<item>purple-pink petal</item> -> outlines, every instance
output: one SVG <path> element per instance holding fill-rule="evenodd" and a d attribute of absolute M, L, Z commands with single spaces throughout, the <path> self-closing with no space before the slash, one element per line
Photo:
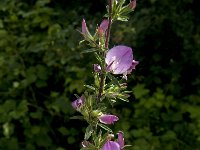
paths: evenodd
<path fill-rule="evenodd" d="M 132 0 L 129 4 L 129 6 L 128 4 L 129 8 L 133 9 L 133 11 L 136 7 L 136 0 Z"/>
<path fill-rule="evenodd" d="M 105 19 L 101 22 L 100 27 L 103 31 L 104 32 L 108 29 L 108 25 L 109 23 L 108 19 Z"/>
<path fill-rule="evenodd" d="M 93 68 L 95 72 L 100 72 L 101 70 L 101 66 L 99 64 L 95 64 L 94 63 Z"/>
<path fill-rule="evenodd" d="M 127 74 L 130 74 L 131 73 L 134 68 L 135 70 L 136 65 L 140 64 L 139 63 L 139 61 L 137 61 L 133 60 L 132 63 L 131 67 L 127 70 Z"/>
<path fill-rule="evenodd" d="M 84 103 L 86 101 L 84 100 L 84 96 L 81 96 L 81 97 L 71 103 L 73 108 L 77 110 L 78 112 L 80 108 Z"/>
<path fill-rule="evenodd" d="M 101 123 L 108 124 L 112 124 L 120 119 L 116 116 L 114 115 L 108 115 L 104 114 L 102 115 L 98 118 Z"/>
<path fill-rule="evenodd" d="M 88 31 L 85 19 L 83 19 L 82 22 L 82 34 L 87 34 L 88 32 Z"/>
<path fill-rule="evenodd" d="M 120 148 L 123 148 L 124 146 L 124 135 L 122 131 L 119 131 L 118 134 L 118 140 L 117 141 L 120 146 Z"/>
<path fill-rule="evenodd" d="M 121 46 L 116 46 L 109 50 L 106 55 L 106 59 L 105 60 L 107 65 L 109 66 L 107 68 L 110 72 L 111 70 L 113 74 L 122 74 L 124 73 L 131 67 L 133 58 L 132 50 L 131 48 L 126 46 L 120 45 Z"/>
<path fill-rule="evenodd" d="M 108 140 L 104 145 L 103 144 L 102 150 L 120 150 L 120 146 L 117 142 L 111 141 Z"/>

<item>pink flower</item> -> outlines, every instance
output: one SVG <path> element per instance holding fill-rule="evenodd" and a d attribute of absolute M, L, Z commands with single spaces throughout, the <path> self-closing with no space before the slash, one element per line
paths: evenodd
<path fill-rule="evenodd" d="M 85 19 L 83 19 L 82 22 L 82 34 L 86 35 L 89 31 L 88 30 Z"/>
<path fill-rule="evenodd" d="M 101 23 L 98 29 L 98 32 L 100 36 L 103 36 L 108 28 L 109 21 L 106 19 L 104 19 Z"/>
<path fill-rule="evenodd" d="M 128 4 L 129 8 L 131 8 L 133 11 L 136 7 L 136 0 L 132 0 L 129 4 L 129 6 Z"/>
<path fill-rule="evenodd" d="M 90 33 L 87 27 L 86 21 L 83 19 L 82 22 L 82 31 L 81 32 L 85 39 L 88 40 L 92 40 L 93 38 Z"/>
<path fill-rule="evenodd" d="M 103 145 L 102 150 L 117 150 L 124 149 L 125 145 L 124 144 L 124 135 L 122 131 L 120 131 L 116 134 L 118 134 L 118 139 L 115 143 L 115 141 L 111 141 L 111 138 L 113 137 L 109 136 L 108 135 L 107 140 L 105 144 Z"/>
<path fill-rule="evenodd" d="M 125 148 L 124 147 L 124 135 L 122 131 L 120 131 L 116 134 L 118 134 L 118 140 L 117 141 L 120 146 L 121 149 Z"/>
<path fill-rule="evenodd" d="M 131 73 L 134 68 L 135 70 L 136 65 L 139 64 L 139 61 L 137 61 L 133 60 L 132 63 L 131 67 L 124 73 L 123 74 L 123 78 L 127 80 L 127 74 L 130 74 Z"/>
<path fill-rule="evenodd" d="M 101 22 L 100 27 L 104 32 L 108 29 L 108 25 L 109 23 L 108 19 L 105 19 Z"/>
<path fill-rule="evenodd" d="M 120 150 L 120 145 L 116 142 L 108 140 L 104 145 L 103 144 L 102 150 Z"/>
<path fill-rule="evenodd" d="M 113 115 L 108 115 L 104 114 L 102 115 L 98 118 L 101 123 L 108 124 L 115 124 L 113 123 L 119 120 L 119 119 L 117 116 Z"/>
<path fill-rule="evenodd" d="M 80 111 L 80 109 L 84 103 L 85 102 L 84 97 L 85 96 L 81 96 L 81 97 L 71 103 L 73 108 L 77 110 L 78 111 Z"/>
<path fill-rule="evenodd" d="M 130 73 L 132 73 L 131 72 L 139 62 L 134 60 L 133 61 L 133 56 L 132 49 L 129 47 L 121 45 L 114 47 L 107 52 L 105 62 L 106 60 L 107 67 L 107 71 L 111 71 L 114 74 L 121 74 L 126 75 Z"/>
<path fill-rule="evenodd" d="M 130 74 L 131 73 L 134 68 L 135 70 L 136 65 L 139 64 L 139 61 L 137 61 L 133 60 L 132 63 L 131 67 L 127 70 L 127 74 Z"/>
<path fill-rule="evenodd" d="M 101 66 L 97 64 L 95 64 L 94 63 L 93 68 L 95 72 L 100 72 L 101 70 Z"/>

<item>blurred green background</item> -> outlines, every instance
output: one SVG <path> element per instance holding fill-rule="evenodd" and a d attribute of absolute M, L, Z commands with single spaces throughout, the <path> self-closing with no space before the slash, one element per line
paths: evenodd
<path fill-rule="evenodd" d="M 84 90 L 83 84 L 92 82 L 92 63 L 96 63 L 92 54 L 80 54 L 85 47 L 78 44 L 82 38 L 77 30 L 81 30 L 81 20 L 85 18 L 91 31 L 102 21 L 102 17 L 105 13 L 106 0 L 70 0 L 0 0 L 0 7 L 0 150 L 78 150 L 84 135 L 84 130 L 87 124 L 78 120 L 70 120 L 69 118 L 77 113 L 71 107 L 71 102 L 77 98 L 73 94 L 81 94 Z M 129 22 L 117 22 L 112 26 L 111 46 L 121 44 L 131 46 L 134 50 L 134 57 L 141 62 L 135 71 L 129 76 L 128 83 L 129 88 L 132 92 L 130 103 L 118 102 L 115 106 L 113 113 L 118 113 L 120 120 L 113 127 L 114 131 L 121 130 L 125 132 L 125 139 L 127 144 L 131 144 L 130 150 L 200 150 L 200 27 L 200 12 L 198 0 L 138 0 L 135 12 L 131 14 Z"/>

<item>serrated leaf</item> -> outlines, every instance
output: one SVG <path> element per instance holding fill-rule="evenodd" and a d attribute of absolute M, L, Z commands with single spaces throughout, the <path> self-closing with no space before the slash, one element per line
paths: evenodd
<path fill-rule="evenodd" d="M 93 133 L 93 129 L 92 126 L 89 125 L 86 129 L 85 136 L 84 135 L 84 140 L 88 140 L 92 134 Z"/>
<path fill-rule="evenodd" d="M 112 132 L 112 130 L 110 128 L 103 124 L 99 123 L 98 124 L 99 126 L 107 131 Z"/>

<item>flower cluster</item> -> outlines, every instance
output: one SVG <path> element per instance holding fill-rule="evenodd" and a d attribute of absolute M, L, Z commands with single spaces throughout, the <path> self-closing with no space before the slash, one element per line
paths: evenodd
<path fill-rule="evenodd" d="M 109 126 L 112 125 L 119 120 L 118 116 L 108 113 L 105 101 L 109 101 L 111 104 L 115 103 L 117 99 L 128 101 L 129 94 L 128 96 L 129 91 L 126 91 L 127 84 L 124 82 L 127 80 L 127 76 L 132 73 L 135 69 L 139 62 L 134 59 L 133 52 L 132 48 L 124 45 L 118 45 L 113 47 L 109 49 L 109 43 L 111 26 L 113 22 L 118 20 L 123 21 L 127 21 L 128 16 L 127 15 L 135 9 L 136 5 L 136 0 L 133 0 L 129 3 L 125 5 L 125 0 L 109 0 L 108 9 L 108 13 L 104 16 L 108 17 L 102 21 L 97 27 L 94 35 L 92 35 L 88 29 L 85 19 L 82 20 L 82 28 L 81 33 L 84 38 L 83 42 L 85 42 L 92 47 L 92 50 L 86 52 L 93 52 L 96 58 L 97 63 L 93 64 L 94 84 L 90 85 L 84 85 L 88 88 L 83 95 L 72 102 L 72 107 L 77 111 L 81 113 L 83 117 L 82 118 L 88 122 L 88 126 L 85 133 L 84 139 L 81 150 L 120 150 L 125 148 L 124 138 L 124 134 L 121 130 L 117 133 L 118 137 L 117 140 L 113 140 L 113 133 Z M 121 75 L 120 80 L 119 80 L 117 75 Z M 106 130 L 105 134 L 102 129 Z"/>
<path fill-rule="evenodd" d="M 119 45 L 110 49 L 106 54 L 106 55 L 105 61 L 107 65 L 107 69 L 108 73 L 109 71 L 113 73 L 114 74 L 123 74 L 125 78 L 126 79 L 127 79 L 126 75 L 131 73 L 132 71 L 139 62 L 134 60 L 133 57 L 133 53 L 131 48 L 123 45 Z M 108 20 L 103 20 L 98 29 L 98 33 L 102 36 L 104 35 L 108 27 Z M 85 20 L 83 18 L 82 25 L 82 33 L 84 36 L 89 38 L 91 36 L 89 31 L 88 30 Z M 100 65 L 96 64 L 94 64 L 94 71 L 99 72 L 100 72 L 101 68 Z"/>
<path fill-rule="evenodd" d="M 102 114 L 98 116 L 97 117 L 99 121 L 100 122 L 104 124 L 115 124 L 113 123 L 119 120 L 119 118 L 117 116 L 108 114 Z M 81 112 L 81 108 L 85 105 L 85 100 L 84 96 L 81 96 L 81 97 L 77 99 L 71 103 L 73 108 L 80 112 Z"/>

